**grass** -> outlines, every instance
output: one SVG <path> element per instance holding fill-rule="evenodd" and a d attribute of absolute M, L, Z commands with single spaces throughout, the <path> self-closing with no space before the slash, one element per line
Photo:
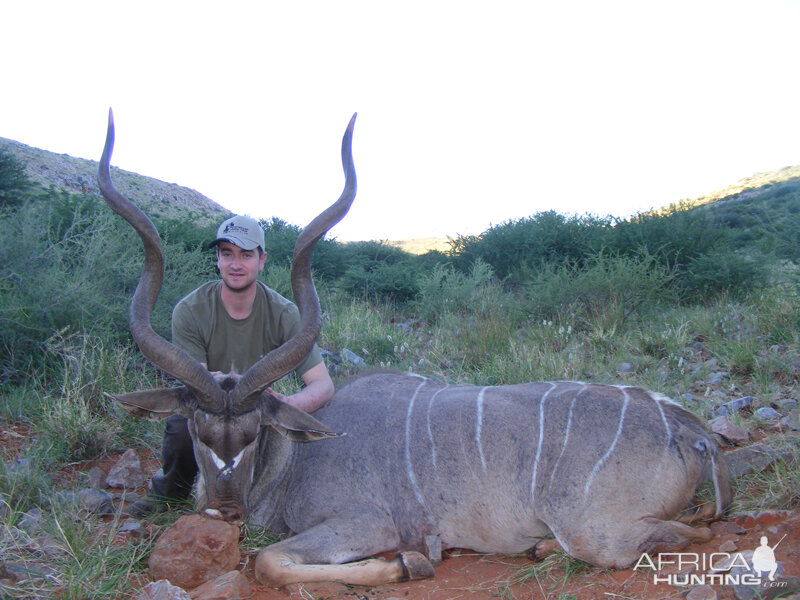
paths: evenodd
<path fill-rule="evenodd" d="M 563 591 L 572 578 L 582 576 L 594 572 L 602 572 L 600 569 L 574 558 L 563 552 L 556 552 L 547 556 L 541 561 L 517 569 L 512 580 L 513 584 L 532 584 L 542 592 L 542 597 L 551 598 L 558 600 L 570 600 L 577 597 Z"/>
<path fill-rule="evenodd" d="M 793 287 L 778 286 L 732 300 L 725 296 L 689 307 L 674 304 L 632 314 L 623 324 L 600 311 L 574 327 L 566 316 L 545 320 L 510 293 L 477 272 L 471 293 L 463 279 L 439 273 L 438 290 L 452 299 L 423 311 L 403 312 L 388 304 L 345 297 L 334 291 L 323 290 L 324 318 L 320 346 L 336 353 L 347 347 L 364 358 L 370 367 L 410 370 L 448 381 L 496 385 L 546 379 L 569 379 L 642 385 L 676 398 L 705 419 L 724 401 L 743 395 L 755 396 L 758 407 L 795 396 L 800 372 L 800 302 Z M 41 372 L 21 386 L 3 388 L 0 416 L 6 423 L 26 423 L 35 437 L 12 454 L 4 454 L 0 474 L 0 510 L 4 511 L 0 546 L 5 562 L 18 563 L 31 572 L 3 589 L 3 597 L 20 598 L 57 596 L 62 598 L 117 597 L 141 583 L 152 538 L 122 542 L 113 532 L 122 515 L 115 515 L 111 524 L 54 503 L 54 475 L 65 463 L 90 459 L 131 446 L 159 449 L 162 427 L 126 417 L 102 394 L 157 386 L 159 377 L 130 346 L 64 330 L 52 336 L 46 350 L 60 359 L 61 368 Z M 786 457 L 762 472 L 738 479 L 735 510 L 792 509 L 800 508 L 800 463 L 795 434 L 769 439 Z M 566 600 L 565 581 L 590 567 L 559 554 L 517 575 L 521 579 L 534 580 L 554 597 Z M 38 506 L 44 513 L 42 528 L 50 546 L 44 553 L 36 548 L 36 536 L 22 528 L 24 514 Z M 275 540 L 263 532 L 246 528 L 243 543 L 248 553 Z M 775 426 L 744 413 L 736 417 L 740 426 L 775 435 Z M 148 522 L 154 535 L 177 518 L 173 513 Z M 708 384 L 710 374 L 722 370 L 729 374 L 719 385 Z M 278 391 L 289 392 L 298 383 L 290 379 L 276 384 Z M 344 368 L 337 378 L 349 377 L 352 371 Z M 623 362 L 631 367 L 622 374 Z"/>

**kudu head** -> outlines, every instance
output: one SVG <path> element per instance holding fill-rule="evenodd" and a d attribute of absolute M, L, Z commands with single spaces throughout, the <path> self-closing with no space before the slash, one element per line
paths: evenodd
<path fill-rule="evenodd" d="M 294 298 L 300 312 L 300 327 L 292 338 L 263 357 L 242 375 L 232 374 L 213 377 L 201 363 L 157 334 L 151 327 L 150 316 L 163 280 L 164 265 L 160 239 L 154 225 L 142 211 L 119 193 L 111 182 L 109 165 L 114 142 L 113 114 L 109 111 L 108 134 L 99 166 L 98 181 L 101 192 L 109 206 L 129 223 L 142 239 L 145 255 L 143 270 L 129 309 L 130 330 L 142 354 L 157 367 L 175 377 L 183 386 L 173 388 L 140 391 L 112 396 L 129 414 L 154 421 L 176 414 L 186 417 L 201 475 L 204 480 L 208 507 L 220 510 L 228 518 L 245 517 L 249 511 L 248 497 L 261 429 L 270 427 L 293 441 L 312 441 L 337 435 L 311 416 L 273 397 L 265 389 L 299 365 L 315 343 L 321 328 L 320 306 L 311 275 L 311 254 L 318 240 L 348 212 L 356 193 L 356 179 L 351 150 L 352 135 L 356 114 L 350 121 L 342 140 L 342 158 L 345 175 L 345 187 L 339 199 L 319 215 L 301 232 L 295 246 L 291 269 L 291 279 Z"/>

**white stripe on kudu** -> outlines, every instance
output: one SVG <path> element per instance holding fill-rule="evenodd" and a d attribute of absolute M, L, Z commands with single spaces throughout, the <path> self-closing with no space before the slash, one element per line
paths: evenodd
<path fill-rule="evenodd" d="M 431 425 L 431 412 L 434 401 L 439 394 L 449 388 L 449 383 L 434 393 L 429 399 L 427 414 L 427 431 L 429 440 L 431 447 L 431 455 L 433 467 L 436 468 L 437 464 L 437 457 L 436 448 Z"/>
<path fill-rule="evenodd" d="M 544 431 L 544 408 L 545 400 L 552 390 L 556 388 L 556 384 L 551 382 L 550 387 L 541 397 L 539 403 L 539 428 L 537 448 L 532 473 L 530 491 L 532 499 L 534 494 L 538 465 L 541 453 L 543 443 Z"/>
<path fill-rule="evenodd" d="M 584 500 L 588 497 L 588 493 L 595 476 L 613 451 L 623 429 L 624 418 L 629 401 L 629 397 L 627 391 L 623 388 L 619 388 L 622 393 L 624 398 L 622 408 L 620 413 L 618 427 L 614 438 L 610 446 L 601 459 L 597 461 L 588 478 L 584 490 Z"/>
<path fill-rule="evenodd" d="M 411 417 L 414 404 L 420 390 L 428 382 L 425 380 L 417 386 L 409 402 L 406 416 L 405 431 L 405 456 L 407 472 L 410 481 L 415 495 L 418 502 L 423 506 L 425 505 L 423 498 L 414 473 L 411 458 Z"/>
<path fill-rule="evenodd" d="M 573 413 L 575 403 L 578 397 L 589 385 L 584 384 L 582 389 L 574 394 L 570 402 L 568 413 L 567 422 L 563 436 L 562 449 L 551 471 L 550 481 L 548 487 L 548 492 L 551 488 L 553 483 L 553 479 L 560 461 L 567 447 L 569 439 Z"/>
<path fill-rule="evenodd" d="M 486 472 L 486 463 L 483 451 L 481 436 L 482 432 L 483 406 L 484 394 L 487 388 L 488 387 L 482 387 L 478 393 L 477 402 L 476 429 L 475 438 L 478 451 L 480 457 L 482 470 Z"/>

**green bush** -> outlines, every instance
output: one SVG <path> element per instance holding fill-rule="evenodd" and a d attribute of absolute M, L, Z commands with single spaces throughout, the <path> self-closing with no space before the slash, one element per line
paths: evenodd
<path fill-rule="evenodd" d="M 675 302 L 677 298 L 675 291 L 670 285 L 675 276 L 674 272 L 660 264 L 653 256 L 645 253 L 638 256 L 619 256 L 609 255 L 601 252 L 594 255 L 582 265 L 572 262 L 558 266 L 551 264 L 534 274 L 527 286 L 528 304 L 531 314 L 538 320 L 558 320 L 575 328 L 587 329 L 599 322 L 605 322 L 606 327 L 619 327 L 635 315 L 652 308 L 657 304 Z"/>
<path fill-rule="evenodd" d="M 0 227 L 18 232 L 16 236 L 3 236 L 0 240 L 0 370 L 2 381 L 23 379 L 31 372 L 42 371 L 49 363 L 43 344 L 56 332 L 90 332 L 116 342 L 130 340 L 127 322 L 128 305 L 141 273 L 143 254 L 138 236 L 127 224 L 97 199 L 56 194 L 52 198 L 30 201 L 16 208 L 0 212 Z M 183 241 L 164 243 L 166 270 L 164 284 L 152 318 L 154 330 L 168 338 L 171 310 L 175 303 L 198 284 L 213 276 L 206 252 L 199 248 L 187 251 Z"/>
<path fill-rule="evenodd" d="M 744 295 L 765 285 L 769 278 L 769 259 L 759 254 L 746 255 L 725 249 L 714 251 L 692 258 L 678 279 L 679 284 L 689 299 L 698 301 L 724 293 L 732 297 Z"/>
<path fill-rule="evenodd" d="M 23 203 L 26 193 L 32 188 L 32 184 L 25 174 L 23 164 L 8 152 L 0 150 L 0 208 L 9 207 L 16 207 Z"/>
<path fill-rule="evenodd" d="M 476 259 L 469 274 L 463 274 L 455 270 L 452 266 L 445 264 L 437 264 L 430 273 L 424 274 L 419 277 L 419 293 L 413 306 L 419 316 L 431 322 L 435 322 L 438 318 L 449 312 L 461 314 L 473 307 L 481 290 L 494 279 L 493 269 L 481 259 Z"/>
<path fill-rule="evenodd" d="M 607 230 L 611 221 L 587 215 L 568 217 L 550 210 L 525 218 L 492 227 L 479 236 L 458 237 L 452 244 L 454 263 L 460 270 L 466 272 L 475 261 L 479 259 L 490 265 L 499 278 L 504 279 L 509 276 L 516 280 L 518 271 L 527 267 L 537 267 L 542 264 L 560 264 L 567 261 L 580 262 L 604 245 Z"/>
<path fill-rule="evenodd" d="M 378 297 L 395 302 L 405 302 L 414 298 L 418 292 L 417 277 L 419 270 L 419 263 L 416 257 L 383 242 L 356 242 L 344 245 L 342 250 L 348 266 L 337 284 L 340 290 L 353 295 L 367 297 Z"/>

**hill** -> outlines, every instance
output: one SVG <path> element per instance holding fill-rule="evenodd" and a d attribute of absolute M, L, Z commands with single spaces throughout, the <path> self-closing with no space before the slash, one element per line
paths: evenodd
<path fill-rule="evenodd" d="M 692 203 L 697 205 L 691 210 L 706 212 L 714 222 L 729 230 L 739 249 L 758 247 L 779 257 L 796 261 L 800 259 L 800 167 L 795 166 L 768 173 L 760 173 L 742 180 L 720 191 L 698 199 Z"/>
<path fill-rule="evenodd" d="M 112 176 L 116 186 L 124 195 L 135 200 L 148 215 L 154 218 L 170 218 L 189 219 L 201 226 L 219 222 L 232 213 L 197 191 L 171 183 L 161 181 L 117 168 L 112 166 Z M 96 181 L 98 162 L 35 148 L 9 139 L 0 138 L 0 152 L 8 152 L 24 166 L 26 176 L 35 183 L 45 188 L 52 187 L 78 193 L 86 193 L 101 197 Z"/>
<path fill-rule="evenodd" d="M 772 172 L 758 173 L 712 193 L 655 210 L 652 214 L 666 214 L 675 209 L 684 210 L 688 207 L 709 212 L 713 220 L 737 231 L 744 243 L 763 237 L 764 232 L 769 232 L 782 248 L 777 254 L 794 259 L 800 252 L 789 252 L 800 243 L 800 166 L 791 166 Z M 116 185 L 123 194 L 137 201 L 148 215 L 156 219 L 173 219 L 190 221 L 202 227 L 218 223 L 232 214 L 229 210 L 195 190 L 123 170 L 112 166 L 112 173 Z M 0 152 L 8 152 L 24 166 L 25 174 L 30 180 L 46 189 L 52 187 L 63 190 L 100 196 L 96 180 L 97 162 L 42 150 L 8 139 L 0 138 Z M 389 240 L 385 242 L 410 254 L 420 255 L 432 250 L 446 252 L 452 249 L 451 239 L 439 238 L 419 238 L 402 240 Z"/>

